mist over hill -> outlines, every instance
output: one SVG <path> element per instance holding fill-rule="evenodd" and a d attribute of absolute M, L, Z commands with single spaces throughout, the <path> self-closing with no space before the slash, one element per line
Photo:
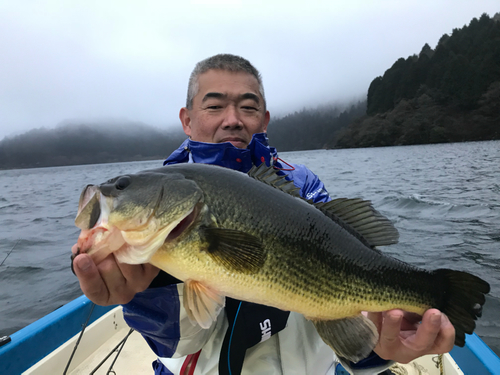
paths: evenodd
<path fill-rule="evenodd" d="M 0 169 L 40 167 L 117 162 L 137 160 L 150 160 L 166 158 L 186 137 L 182 130 L 176 131 L 166 131 L 140 123 L 128 122 L 112 123 L 70 123 L 51 129 L 40 128 L 31 130 L 23 134 L 12 137 L 7 137 L 0 141 Z"/>

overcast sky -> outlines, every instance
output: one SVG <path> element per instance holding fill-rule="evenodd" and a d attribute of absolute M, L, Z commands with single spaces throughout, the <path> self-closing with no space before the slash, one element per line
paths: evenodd
<path fill-rule="evenodd" d="M 188 78 L 196 62 L 218 53 L 234 53 L 249 59 L 262 73 L 270 115 L 282 115 L 307 107 L 365 97 L 370 81 L 385 72 L 398 58 L 418 54 L 425 42 L 434 48 L 441 36 L 465 25 L 485 12 L 491 16 L 500 11 L 500 2 L 496 0 L 342 0 L 309 1 L 237 0 L 136 0 L 54 1 L 0 0 L 0 138 L 38 127 L 53 127 L 63 122 L 76 120 L 97 121 L 104 119 L 138 121 L 160 127 L 179 126 L 178 111 L 184 105 Z"/>

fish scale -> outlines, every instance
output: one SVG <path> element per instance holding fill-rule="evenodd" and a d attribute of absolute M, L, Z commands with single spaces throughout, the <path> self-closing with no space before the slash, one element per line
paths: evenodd
<path fill-rule="evenodd" d="M 370 257 L 369 249 L 356 242 L 341 228 L 331 226 L 322 213 L 304 202 L 299 201 L 292 204 L 287 201 L 298 199 L 284 195 L 277 190 L 271 190 L 265 185 L 253 184 L 252 189 L 241 195 L 241 182 L 234 179 L 224 179 L 224 184 L 213 184 L 213 175 L 204 176 L 186 174 L 186 178 L 193 178 L 204 192 L 205 202 L 221 227 L 238 230 L 260 236 L 265 246 L 276 250 L 269 255 L 268 264 L 258 275 L 265 281 L 259 284 L 254 282 L 256 275 L 249 275 L 242 285 L 242 291 L 231 291 L 226 285 L 225 294 L 245 300 L 245 295 L 240 295 L 250 287 L 258 290 L 264 288 L 269 283 L 279 283 L 284 286 L 277 292 L 270 294 L 271 300 L 264 298 L 252 301 L 259 303 L 276 305 L 311 316 L 319 316 L 324 319 L 341 318 L 353 315 L 363 310 L 373 310 L 374 304 L 381 311 L 403 306 L 406 310 L 421 313 L 435 302 L 429 299 L 418 304 L 400 283 L 410 279 L 410 287 L 413 287 L 411 272 L 418 274 L 423 272 L 407 265 L 402 274 L 399 270 L 402 264 L 384 256 Z M 338 302 L 346 300 L 341 295 L 351 295 L 353 290 L 380 291 L 380 285 L 392 290 L 392 303 L 376 304 L 380 300 L 375 293 L 361 293 L 365 299 L 358 304 Z M 385 280 L 376 288 L 372 270 L 380 270 L 387 269 L 395 282 L 390 284 Z M 304 299 L 295 297 L 292 307 L 290 301 L 281 302 L 291 297 L 287 292 L 289 283 L 299 289 L 308 291 Z M 305 275 L 302 279 L 290 278 L 290 272 L 279 272 L 279 270 L 297 269 L 299 274 Z M 334 259 L 325 263 L 324 257 L 331 254 L 342 254 L 341 261 Z M 301 268 L 303 259 L 317 260 L 309 268 Z M 344 282 L 348 276 L 357 274 L 356 283 Z M 262 199 L 265 195 L 267 208 L 263 216 Z M 314 227 L 313 236 L 304 227 Z M 314 304 L 314 300 L 323 301 L 320 307 Z M 239 279 L 231 278 L 231 283 L 236 284 Z M 223 285 L 214 285 L 215 289 L 222 289 Z M 339 295 L 331 292 L 339 288 Z M 245 209 L 234 209 L 234 204 Z M 388 272 L 383 272 L 384 278 L 388 277 Z M 259 221 L 255 222 L 254 217 L 260 217 Z M 321 275 L 316 271 L 323 268 Z M 211 277 L 217 277 L 218 270 Z M 277 245 L 276 237 L 281 240 Z M 342 268 L 351 268 L 343 272 Z M 279 257 L 271 256 L 279 253 Z M 224 203 L 229 201 L 231 206 Z M 295 210 L 299 206 L 301 211 Z"/>

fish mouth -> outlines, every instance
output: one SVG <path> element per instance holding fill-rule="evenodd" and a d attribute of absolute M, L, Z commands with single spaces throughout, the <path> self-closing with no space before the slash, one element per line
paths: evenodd
<path fill-rule="evenodd" d="M 123 248 L 125 241 L 119 229 L 108 225 L 108 221 L 110 210 L 109 203 L 102 193 L 99 187 L 94 185 L 87 185 L 80 197 L 79 205 L 77 215 L 75 219 L 75 225 L 82 230 L 76 244 L 72 246 L 71 263 L 72 272 L 75 273 L 74 266 L 74 259 L 80 254 L 86 253 L 91 256 L 96 265 L 111 253 Z"/>
<path fill-rule="evenodd" d="M 77 215 L 75 219 L 75 225 L 82 230 L 86 230 L 91 228 L 95 226 L 98 220 L 101 215 L 100 192 L 98 186 L 92 185 L 87 185 L 83 191 L 80 197 L 79 205 Z"/>
<path fill-rule="evenodd" d="M 79 203 L 77 214 L 75 220 L 75 225 L 83 231 L 88 231 L 96 225 L 101 213 L 99 188 L 94 185 L 87 185 L 81 193 Z M 71 271 L 76 275 L 74 268 L 74 260 L 76 256 L 82 253 L 81 248 L 78 243 L 72 247 L 71 262 Z"/>
<path fill-rule="evenodd" d="M 108 222 L 109 208 L 105 198 L 99 190 L 87 187 L 82 194 L 81 204 L 75 222 L 82 230 L 76 244 L 72 246 L 71 265 L 72 271 L 75 275 L 74 264 L 74 259 L 80 254 L 86 253 L 92 257 L 93 261 L 97 264 L 113 252 L 120 263 L 137 264 L 147 263 L 151 257 L 164 243 L 173 241 L 183 234 L 196 220 L 202 208 L 202 204 L 198 202 L 182 216 L 162 228 L 158 228 L 157 223 L 152 216 L 147 223 L 135 230 L 121 230 Z M 154 227 L 158 229 L 153 232 L 147 234 L 147 227 Z M 146 230 L 146 235 L 141 235 L 141 230 Z M 136 237 L 139 232 L 139 238 Z"/>

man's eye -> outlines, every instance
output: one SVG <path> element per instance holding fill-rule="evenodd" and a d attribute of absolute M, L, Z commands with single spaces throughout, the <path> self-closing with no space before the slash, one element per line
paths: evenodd
<path fill-rule="evenodd" d="M 242 108 L 245 110 L 254 111 L 258 111 L 258 108 L 251 106 L 243 106 Z"/>
<path fill-rule="evenodd" d="M 218 109 L 222 108 L 220 107 L 222 106 L 214 105 L 210 105 L 212 106 L 207 106 L 207 109 L 213 110 Z"/>

